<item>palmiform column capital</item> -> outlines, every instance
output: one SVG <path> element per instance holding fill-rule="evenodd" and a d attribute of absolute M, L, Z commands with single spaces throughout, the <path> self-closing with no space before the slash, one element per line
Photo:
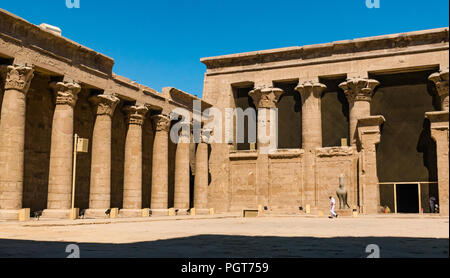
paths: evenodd
<path fill-rule="evenodd" d="M 77 83 L 73 82 L 56 82 L 58 83 L 53 83 L 49 86 L 54 90 L 56 97 L 56 104 L 59 105 L 69 105 L 72 107 L 74 107 L 78 98 L 78 94 L 81 90 L 81 86 Z"/>
<path fill-rule="evenodd" d="M 306 102 L 304 101 L 310 97 L 308 96 L 314 96 L 312 97 L 320 99 L 322 92 L 327 88 L 324 84 L 316 82 L 306 81 L 296 87 L 295 90 L 300 93 L 302 102 L 302 103 Z"/>
<path fill-rule="evenodd" d="M 364 78 L 352 78 L 345 81 L 338 85 L 344 92 L 346 96 L 349 103 L 353 103 L 356 101 L 366 101 L 370 102 L 375 88 L 380 84 L 377 80 Z"/>
<path fill-rule="evenodd" d="M 31 66 L 25 65 L 26 66 L 18 65 L 11 65 L 7 66 L 6 73 L 5 86 L 5 90 L 12 89 L 19 91 L 26 94 L 27 93 L 31 83 L 31 81 L 34 75 L 34 70 Z"/>
<path fill-rule="evenodd" d="M 119 103 L 120 99 L 113 95 L 106 94 L 102 94 L 90 98 L 89 100 L 96 106 L 96 115 L 107 115 L 111 117 L 113 114 L 118 103 Z"/>
<path fill-rule="evenodd" d="M 276 105 L 280 97 L 284 92 L 283 90 L 272 86 L 261 86 L 256 88 L 249 92 L 249 94 L 252 98 L 255 106 L 257 109 L 260 108 L 276 108 Z"/>
<path fill-rule="evenodd" d="M 126 113 L 127 117 L 127 123 L 130 125 L 137 125 L 142 126 L 144 122 L 145 117 L 148 111 L 148 108 L 142 105 L 131 105 L 133 106 L 128 106 L 124 107 L 123 111 Z"/>
<path fill-rule="evenodd" d="M 428 79 L 432 81 L 435 84 L 437 92 L 441 100 L 441 110 L 448 111 L 449 111 L 449 70 L 448 68 L 432 74 L 431 74 Z"/>
<path fill-rule="evenodd" d="M 159 114 L 151 117 L 152 120 L 154 124 L 156 132 L 157 131 L 162 131 L 169 132 L 170 128 L 171 121 L 169 116 L 165 114 Z"/>

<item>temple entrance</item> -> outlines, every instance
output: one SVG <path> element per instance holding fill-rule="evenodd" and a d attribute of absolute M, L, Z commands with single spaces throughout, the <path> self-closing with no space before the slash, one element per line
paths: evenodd
<path fill-rule="evenodd" d="M 438 195 L 438 182 L 400 182 L 398 183 L 379 183 L 380 197 L 380 205 L 384 213 L 437 213 L 439 209 L 435 206 L 439 204 Z"/>
<path fill-rule="evenodd" d="M 396 186 L 397 206 L 397 212 L 400 213 L 419 213 L 419 193 L 418 188 L 416 185 L 412 184 L 399 184 Z"/>

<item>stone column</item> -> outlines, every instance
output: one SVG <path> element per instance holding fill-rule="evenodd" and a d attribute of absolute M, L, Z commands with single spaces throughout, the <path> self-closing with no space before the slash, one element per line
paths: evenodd
<path fill-rule="evenodd" d="M 357 141 L 360 154 L 360 170 L 359 177 L 360 195 L 361 213 L 368 214 L 377 214 L 380 203 L 379 189 L 377 173 L 376 152 L 376 146 L 380 141 L 380 125 L 385 122 L 385 118 L 382 116 L 371 116 L 358 119 L 357 132 Z"/>
<path fill-rule="evenodd" d="M 149 110 L 144 106 L 135 105 L 137 106 L 128 106 L 123 109 L 127 114 L 127 120 L 128 128 L 126 136 L 125 147 L 124 170 L 123 208 L 120 212 L 120 215 L 126 217 L 137 217 L 141 216 L 142 202 L 142 128 L 146 114 Z"/>
<path fill-rule="evenodd" d="M 282 89 L 281 89 L 265 85 L 267 86 L 258 86 L 253 90 L 248 93 L 252 98 L 256 108 L 258 109 L 257 118 L 257 142 L 258 156 L 256 164 L 257 173 L 256 184 L 256 204 L 250 204 L 248 205 L 257 208 L 260 206 L 268 206 L 270 209 L 269 198 L 269 153 L 276 152 L 278 145 L 278 132 L 271 129 L 271 116 L 277 116 L 275 108 L 279 99 L 284 92 Z M 265 137 L 269 136 L 269 142 L 262 142 L 262 134 Z"/>
<path fill-rule="evenodd" d="M 1 112 L 0 131 L 0 218 L 7 219 L 18 219 L 18 213 L 22 206 L 24 165 L 24 149 L 25 135 L 26 113 L 26 95 L 30 86 L 34 70 L 29 66 L 14 65 L 8 66 Z"/>
<path fill-rule="evenodd" d="M 340 84 L 339 87 L 344 90 L 346 96 L 349 103 L 350 128 L 349 139 L 352 145 L 355 145 L 356 141 L 356 130 L 358 119 L 370 116 L 370 105 L 372 98 L 373 93 L 375 88 L 379 85 L 379 82 L 373 79 L 361 78 L 352 78 Z"/>
<path fill-rule="evenodd" d="M 258 118 L 257 126 L 258 132 L 257 141 L 257 145 L 258 151 L 272 144 L 275 149 L 277 148 L 277 138 L 278 134 L 275 132 L 271 132 L 270 125 L 270 119 L 271 111 L 269 110 L 276 108 L 277 103 L 282 94 L 284 93 L 282 89 L 277 88 L 270 86 L 260 86 L 249 92 L 249 94 L 252 98 L 256 108 L 258 109 Z M 265 134 L 265 135 L 270 134 L 270 142 L 261 142 L 260 133 Z M 263 113 L 267 117 L 260 117 Z"/>
<path fill-rule="evenodd" d="M 436 87 L 436 89 L 441 101 L 441 110 L 445 111 L 449 111 L 449 70 L 448 68 L 435 73 L 434 73 L 429 76 L 429 80 L 433 81 Z"/>
<path fill-rule="evenodd" d="M 119 101 L 119 99 L 113 95 L 101 94 L 90 99 L 95 106 L 96 110 L 96 118 L 93 131 L 92 146 L 91 172 L 90 179 L 90 193 L 89 208 L 86 212 L 86 217 L 105 217 L 105 210 L 110 208 L 111 176 L 111 150 L 112 116 Z"/>
<path fill-rule="evenodd" d="M 183 133 L 183 129 L 190 130 L 190 123 L 183 123 L 179 135 L 177 144 L 175 161 L 174 202 L 174 208 L 178 209 L 178 214 L 185 214 L 190 207 L 190 174 L 189 170 L 190 166 L 190 142 L 189 138 L 190 132 L 186 134 Z"/>
<path fill-rule="evenodd" d="M 170 125 L 170 117 L 164 114 L 151 116 L 155 126 L 155 133 L 153 147 L 152 174 L 151 203 L 151 207 L 152 215 L 168 215 L 168 145 Z"/>
<path fill-rule="evenodd" d="M 201 136 L 201 142 L 197 144 L 196 157 L 195 169 L 194 192 L 194 206 L 198 214 L 207 213 L 208 211 L 208 186 L 209 174 L 208 151 L 208 138 L 205 136 Z M 211 130 L 206 131 L 211 133 Z"/>
<path fill-rule="evenodd" d="M 69 209 L 71 208 L 72 188 L 73 139 L 74 119 L 74 107 L 77 100 L 77 96 L 81 89 L 79 84 L 71 82 L 59 82 L 52 85 L 56 95 L 56 106 L 53 116 L 50 159 L 47 210 L 43 211 L 46 217 L 69 218 Z"/>
<path fill-rule="evenodd" d="M 302 147 L 305 151 L 304 166 L 304 182 L 302 204 L 304 206 L 308 204 L 314 207 L 317 205 L 317 197 L 315 167 L 315 149 L 322 147 L 322 136 L 321 113 L 321 96 L 326 87 L 326 86 L 320 83 L 308 81 L 297 86 L 296 91 L 300 92 L 302 103 Z"/>
<path fill-rule="evenodd" d="M 302 148 L 306 150 L 316 150 L 314 149 L 322 147 L 321 108 L 321 96 L 322 92 L 326 89 L 326 86 L 320 83 L 314 83 L 308 81 L 301 84 L 296 87 L 296 91 L 300 92 L 302 103 Z"/>
<path fill-rule="evenodd" d="M 449 110 L 443 111 L 429 112 L 425 113 L 426 118 L 430 119 L 431 125 L 431 136 L 436 142 L 437 165 L 438 169 L 438 195 L 439 203 L 440 215 L 445 216 L 449 216 Z"/>

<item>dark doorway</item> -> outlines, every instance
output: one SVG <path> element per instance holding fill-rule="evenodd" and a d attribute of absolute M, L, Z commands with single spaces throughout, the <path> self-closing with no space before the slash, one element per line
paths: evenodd
<path fill-rule="evenodd" d="M 417 184 L 397 184 L 396 188 L 397 200 L 397 212 L 402 213 L 419 213 L 419 208 L 418 189 Z"/>

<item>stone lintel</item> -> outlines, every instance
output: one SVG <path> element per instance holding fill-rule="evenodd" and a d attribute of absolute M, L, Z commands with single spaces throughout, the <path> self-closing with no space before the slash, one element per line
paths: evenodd
<path fill-rule="evenodd" d="M 349 156 L 353 155 L 353 148 L 348 146 L 342 146 L 340 147 L 332 147 L 316 148 L 316 156 L 321 157 L 326 157 L 345 156 Z"/>
<path fill-rule="evenodd" d="M 298 158 L 304 155 L 304 150 L 302 149 L 298 149 L 296 150 L 278 150 L 274 153 L 267 154 L 270 159 L 285 159 Z"/>
<path fill-rule="evenodd" d="M 255 105 L 257 109 L 260 108 L 276 108 L 277 103 L 280 97 L 284 92 L 283 90 L 272 86 L 264 85 L 256 88 L 249 92 L 249 94 L 252 98 Z"/>
<path fill-rule="evenodd" d="M 254 160 L 258 158 L 258 152 L 255 150 L 251 151 L 231 151 L 229 154 L 229 159 L 232 160 Z"/>

